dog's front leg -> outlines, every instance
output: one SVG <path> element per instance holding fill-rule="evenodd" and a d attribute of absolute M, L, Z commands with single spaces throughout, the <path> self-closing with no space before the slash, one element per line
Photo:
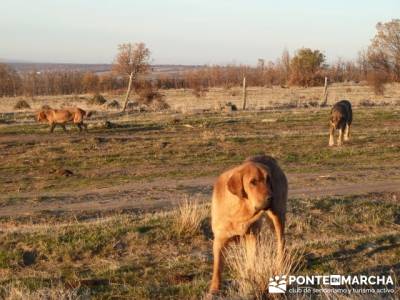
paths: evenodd
<path fill-rule="evenodd" d="M 283 218 L 276 213 L 271 210 L 267 210 L 267 215 L 272 222 L 274 226 L 277 242 L 277 249 L 278 261 L 281 262 L 283 261 L 284 243 L 285 243 L 284 238 L 284 222 Z"/>
<path fill-rule="evenodd" d="M 210 293 L 212 294 L 217 293 L 220 287 L 221 275 L 223 264 L 222 251 L 228 239 L 215 236 L 213 244 L 213 273 L 210 288 Z"/>
<path fill-rule="evenodd" d="M 50 133 L 53 133 L 54 130 L 56 125 L 55 123 L 51 123 L 50 126 Z"/>
<path fill-rule="evenodd" d="M 262 217 L 265 212 L 266 211 L 262 210 L 260 211 L 248 220 L 245 221 L 241 223 L 241 226 L 239 235 L 243 236 L 243 235 L 247 233 L 251 225 L 257 221 Z"/>

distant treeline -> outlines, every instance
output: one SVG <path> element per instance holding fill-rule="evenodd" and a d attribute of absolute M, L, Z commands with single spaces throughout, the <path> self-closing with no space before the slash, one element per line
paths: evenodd
<path fill-rule="evenodd" d="M 54 95 L 63 95 L 89 93 L 101 91 L 114 91 L 126 87 L 126 79 L 111 74 L 97 75 L 95 73 L 74 71 L 51 71 L 37 72 L 33 71 L 20 74 L 6 64 L 0 64 L 0 97 L 5 96 L 19 96 Z"/>
<path fill-rule="evenodd" d="M 324 85 L 324 77 L 328 77 L 329 82 L 355 82 L 366 81 L 375 87 L 376 83 L 399 81 L 398 74 L 374 68 L 366 57 L 361 55 L 357 62 L 339 60 L 330 66 L 324 64 L 324 57 L 318 50 L 302 49 L 291 59 L 288 52 L 284 52 L 281 59 L 265 64 L 263 60 L 258 60 L 258 67 L 251 67 L 246 65 L 208 66 L 187 71 L 148 77 L 154 87 L 164 89 L 176 89 L 185 88 L 200 91 L 207 88 L 216 87 L 228 88 L 241 85 L 245 75 L 247 86 L 257 86 L 270 87 L 276 85 L 284 87 L 296 85 L 307 87 Z M 67 71 L 51 71 L 18 73 L 8 65 L 0 64 L 0 97 L 7 96 L 19 96 L 54 95 L 75 94 L 119 91 L 123 92 L 127 85 L 127 79 L 111 72 L 98 75 L 91 72 Z M 140 80 L 135 85 L 141 85 Z"/>

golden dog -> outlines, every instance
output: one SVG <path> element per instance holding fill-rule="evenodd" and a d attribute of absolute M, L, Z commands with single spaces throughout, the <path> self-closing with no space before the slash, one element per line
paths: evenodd
<path fill-rule="evenodd" d="M 89 117 L 90 114 L 87 113 L 82 109 L 75 107 L 70 108 L 60 109 L 48 109 L 38 112 L 37 117 L 37 122 L 47 122 L 50 126 L 50 132 L 53 132 L 56 125 L 58 125 L 62 127 L 64 131 L 66 131 L 65 124 L 69 122 L 76 124 L 80 132 L 84 128 L 87 132 L 87 125 L 83 121 L 85 116 Z"/>
<path fill-rule="evenodd" d="M 261 225 L 261 218 L 265 213 L 274 226 L 277 241 L 278 253 L 278 258 L 282 260 L 284 244 L 284 230 L 288 185 L 286 177 L 276 161 L 271 157 L 263 155 L 249 158 L 239 166 L 229 170 L 220 175 L 215 184 L 213 192 L 211 213 L 212 229 L 214 234 L 213 249 L 214 262 L 213 263 L 213 273 L 210 288 L 210 293 L 214 293 L 218 291 L 220 286 L 222 265 L 222 257 L 221 253 L 225 245 L 234 237 L 248 235 L 252 238 L 255 238 L 254 233 L 259 232 Z"/>
<path fill-rule="evenodd" d="M 338 146 L 341 146 L 343 141 L 343 131 L 344 133 L 344 141 L 349 140 L 350 136 L 350 128 L 352 121 L 352 107 L 350 102 L 346 100 L 341 100 L 334 105 L 331 111 L 330 122 L 330 129 L 329 146 L 334 146 L 334 135 L 335 129 L 339 129 L 339 135 L 337 141 Z"/>

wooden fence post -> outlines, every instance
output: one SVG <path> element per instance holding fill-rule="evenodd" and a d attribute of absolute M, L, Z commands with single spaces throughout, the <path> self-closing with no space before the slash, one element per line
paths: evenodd
<path fill-rule="evenodd" d="M 247 98 L 246 100 L 247 95 L 246 84 L 246 77 L 243 77 L 243 105 L 242 109 L 245 110 L 246 108 L 246 102 Z"/>
<path fill-rule="evenodd" d="M 323 96 L 322 98 L 322 102 L 320 106 L 323 107 L 327 105 L 328 95 L 328 77 L 325 77 L 324 88 Z"/>

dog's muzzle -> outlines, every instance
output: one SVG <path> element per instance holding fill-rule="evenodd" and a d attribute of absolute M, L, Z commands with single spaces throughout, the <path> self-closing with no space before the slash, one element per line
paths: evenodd
<path fill-rule="evenodd" d="M 255 205 L 255 210 L 258 211 L 263 210 L 267 210 L 269 209 L 273 198 L 272 197 L 268 197 L 268 199 L 267 197 L 263 204 L 256 206 Z"/>

